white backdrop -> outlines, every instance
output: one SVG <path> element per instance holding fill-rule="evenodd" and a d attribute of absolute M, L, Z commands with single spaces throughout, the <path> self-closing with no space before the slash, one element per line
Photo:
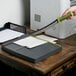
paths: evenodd
<path fill-rule="evenodd" d="M 11 22 L 16 23 L 22 25 L 24 23 L 23 20 L 23 14 L 24 16 L 23 11 L 23 5 L 22 0 L 0 0 L 0 27 L 1 27 L 7 22 Z"/>

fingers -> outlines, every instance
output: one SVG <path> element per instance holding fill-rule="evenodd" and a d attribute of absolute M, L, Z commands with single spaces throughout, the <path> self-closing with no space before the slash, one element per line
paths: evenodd
<path fill-rule="evenodd" d="M 76 16 L 76 10 L 73 12 L 74 16 Z"/>
<path fill-rule="evenodd" d="M 65 11 L 63 14 L 64 15 L 69 14 L 67 13 L 72 12 L 74 14 L 67 19 L 73 19 L 73 16 L 74 16 L 76 16 L 76 6 L 73 6 L 71 7 L 66 10 Z"/>

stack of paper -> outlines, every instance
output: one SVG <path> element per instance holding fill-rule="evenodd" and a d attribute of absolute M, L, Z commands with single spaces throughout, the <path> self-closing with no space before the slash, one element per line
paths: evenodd
<path fill-rule="evenodd" d="M 24 34 L 25 33 L 23 33 L 9 29 L 4 29 L 6 30 L 0 31 L 0 43 L 2 43 L 15 38 L 19 37 Z"/>
<path fill-rule="evenodd" d="M 40 45 L 46 43 L 46 41 L 44 41 L 35 37 L 31 36 L 24 38 L 14 42 L 15 43 L 19 45 L 29 47 L 27 48 L 32 48 Z"/>
<path fill-rule="evenodd" d="M 58 40 L 56 38 L 52 38 L 44 35 L 39 35 L 35 37 L 31 36 L 26 37 L 22 39 L 18 40 L 13 43 L 15 43 L 22 46 L 27 46 L 25 47 L 31 48 L 44 44 L 48 42 L 55 43 L 57 43 L 53 41 Z"/>
<path fill-rule="evenodd" d="M 36 36 L 36 37 L 41 39 L 52 43 L 57 43 L 55 41 L 59 39 L 48 36 L 44 35 L 43 35 L 40 35 Z"/>

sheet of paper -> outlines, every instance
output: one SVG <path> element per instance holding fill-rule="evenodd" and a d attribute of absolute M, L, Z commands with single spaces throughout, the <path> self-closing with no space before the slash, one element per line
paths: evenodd
<path fill-rule="evenodd" d="M 4 25 L 0 25 L 0 28 L 4 27 Z"/>
<path fill-rule="evenodd" d="M 9 40 L 16 38 L 24 34 L 25 33 L 23 33 L 9 29 L 4 29 L 6 30 L 0 31 L 0 43 L 2 43 Z"/>
<path fill-rule="evenodd" d="M 57 43 L 54 41 L 58 40 L 58 39 L 51 37 L 44 35 L 37 35 L 36 37 L 47 41 L 53 43 Z"/>
<path fill-rule="evenodd" d="M 32 36 L 30 36 L 23 39 L 20 39 L 20 40 L 13 42 L 15 43 L 22 46 L 27 46 L 25 47 L 31 48 L 41 45 L 45 43 L 46 43 L 48 42 L 34 37 Z"/>

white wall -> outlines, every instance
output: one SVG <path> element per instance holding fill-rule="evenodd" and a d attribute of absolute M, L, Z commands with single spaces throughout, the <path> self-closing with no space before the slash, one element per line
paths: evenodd
<path fill-rule="evenodd" d="M 23 25 L 24 21 L 23 23 L 24 20 L 23 19 L 24 12 L 23 11 L 23 5 L 22 1 L 24 0 L 0 0 L 0 27 L 1 27 L 7 22 L 12 22 L 18 24 Z"/>

